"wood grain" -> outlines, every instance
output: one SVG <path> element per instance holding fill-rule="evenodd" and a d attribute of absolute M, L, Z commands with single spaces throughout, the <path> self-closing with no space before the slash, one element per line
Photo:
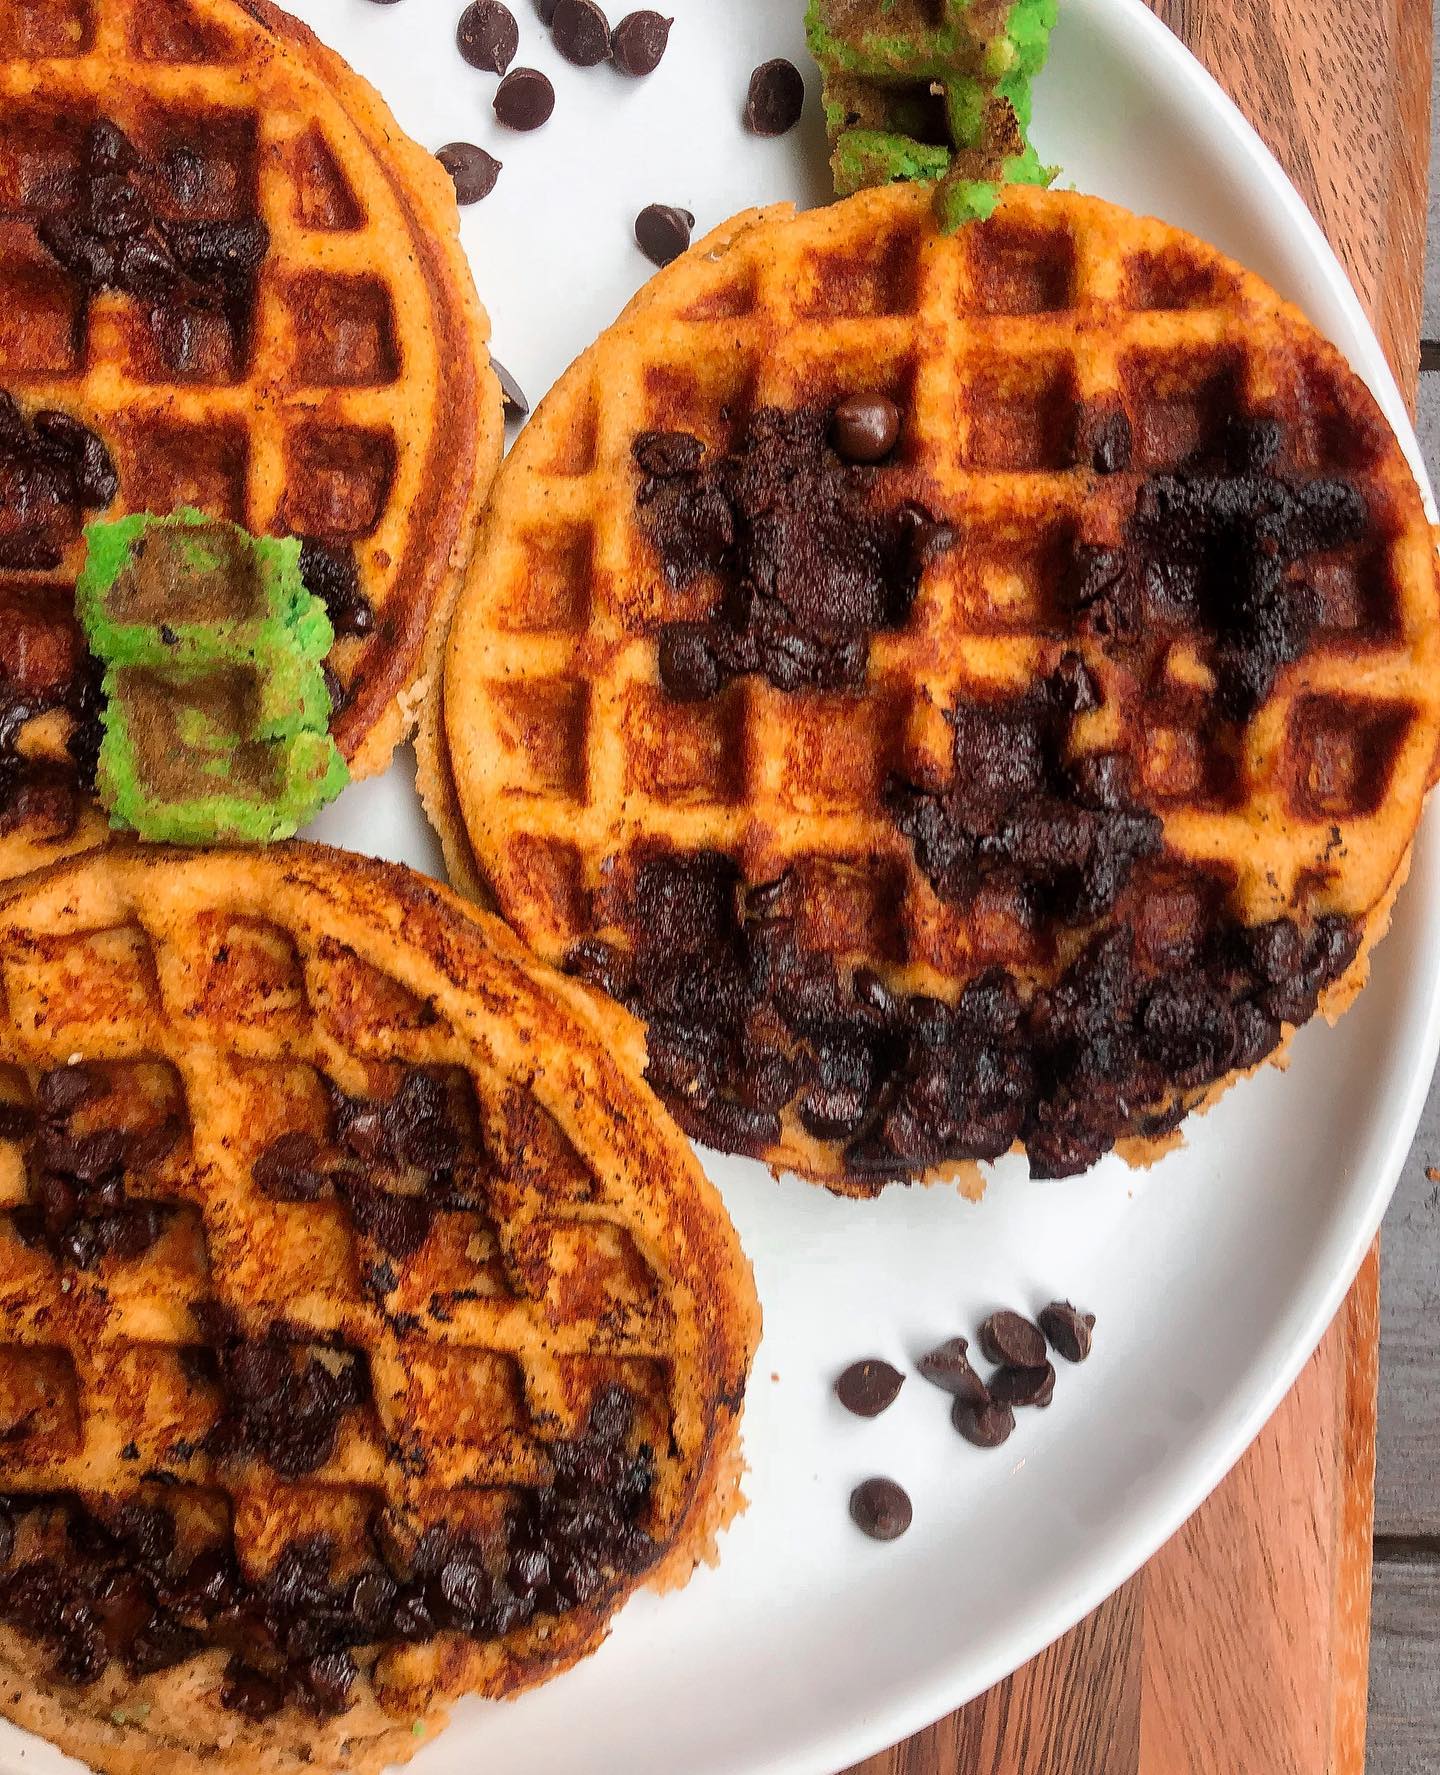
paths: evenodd
<path fill-rule="evenodd" d="M 855 1775 L 1289 1775 L 1358 1775 L 1364 1769 L 1378 1346 L 1378 1251 L 1372 1250 L 1336 1322 L 1266 1429 L 1219 1489 L 1149 1565 L 1088 1619 L 1014 1676 L 933 1728 L 860 1766 Z M 1155 9 L 1235 98 L 1295 182 L 1345 264 L 1409 402 L 1416 391 L 1429 133 L 1430 10 L 1426 0 L 1150 0 Z M 1392 1585 L 1383 1593 L 1406 1649 L 1436 1654 L 1439 1635 L 1402 1616 L 1417 1592 Z M 1432 1716 L 1424 1746 L 1436 1755 L 1414 1766 L 1430 1772 L 1440 1761 Z M 1434 1665 L 1423 1681 L 1435 1700 Z"/>

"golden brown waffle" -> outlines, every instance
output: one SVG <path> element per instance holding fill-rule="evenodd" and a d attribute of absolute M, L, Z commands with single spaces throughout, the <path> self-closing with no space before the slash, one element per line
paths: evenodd
<path fill-rule="evenodd" d="M 94 852 L 0 889 L 0 1709 L 103 1771 L 376 1769 L 419 1748 L 463 1691 L 503 1697 L 563 1669 L 594 1648 L 634 1586 L 682 1584 L 739 1505 L 738 1420 L 759 1318 L 749 1269 L 718 1197 L 638 1076 L 641 1033 L 626 1015 L 536 963 L 501 925 L 407 871 L 311 846 L 197 854 L 129 845 Z"/>
<path fill-rule="evenodd" d="M 422 733 L 425 791 L 457 881 L 492 898 L 538 953 L 603 983 L 650 1021 L 650 1078 L 696 1136 L 857 1191 L 1025 1144 L 1037 1171 L 1077 1170 L 1114 1144 L 1139 1161 L 1164 1148 L 1181 1116 L 1354 990 L 1402 869 L 1435 763 L 1440 696 L 1435 557 L 1415 481 L 1370 394 L 1296 309 L 1203 242 L 1089 197 L 1014 189 L 992 221 L 940 238 L 922 191 L 892 188 L 798 217 L 785 207 L 738 216 L 654 279 L 546 399 L 501 474 Z M 891 515 L 908 502 L 924 569 L 911 605 L 859 635 L 859 670 L 830 688 L 785 689 L 784 646 L 757 665 L 733 613 L 790 609 L 743 578 L 743 523 L 701 572 L 663 551 L 662 524 L 694 534 L 696 490 L 730 484 L 806 423 L 805 499 Z M 878 469 L 844 469 L 824 446 L 826 420 L 842 397 L 880 393 L 900 409 L 901 442 Z M 785 509 L 779 570 L 816 537 Z"/>
<path fill-rule="evenodd" d="M 382 770 L 411 723 L 502 447 L 501 399 L 484 350 L 489 329 L 460 246 L 452 183 L 433 157 L 403 135 L 379 97 L 303 26 L 266 0 L 7 0 L 0 13 L 0 384 L 13 399 L 23 431 L 0 424 L 0 878 L 46 862 L 105 830 L 96 807 L 76 791 L 77 765 L 66 744 L 89 709 L 71 603 L 85 519 L 190 503 L 259 531 L 308 537 L 307 578 L 336 619 L 337 739 L 356 777 Z M 115 473 L 95 472 L 81 498 L 61 452 L 39 467 L 26 456 L 37 415 L 60 412 L 84 424 Z M 95 251 L 99 226 L 104 287 L 92 287 L 83 268 Z"/>

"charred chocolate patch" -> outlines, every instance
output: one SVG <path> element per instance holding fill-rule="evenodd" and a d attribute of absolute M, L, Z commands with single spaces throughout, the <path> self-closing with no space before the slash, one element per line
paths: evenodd
<path fill-rule="evenodd" d="M 176 180 L 175 160 L 161 168 L 145 168 L 139 152 L 117 123 L 101 118 L 90 126 L 72 202 L 61 212 L 47 215 L 36 224 L 39 240 L 89 297 L 104 290 L 123 290 L 161 317 L 172 333 L 182 332 L 196 313 L 223 312 L 238 340 L 248 339 L 258 273 L 269 248 L 269 230 L 262 219 L 188 221 L 171 219 L 158 212 L 146 187 Z M 136 179 L 137 172 L 150 173 L 152 178 Z"/>
<path fill-rule="evenodd" d="M 683 586 L 706 574 L 717 576 L 723 590 L 704 621 L 669 623 L 660 632 L 660 676 L 667 690 L 679 700 L 708 699 L 736 676 L 759 673 L 781 690 L 829 690 L 858 686 L 865 678 L 871 635 L 905 624 L 929 553 L 950 543 L 949 533 L 913 501 L 886 501 L 886 469 L 845 462 L 831 445 L 832 415 L 826 410 L 762 408 L 752 415 L 739 447 L 723 457 L 709 454 L 701 440 L 686 433 L 647 432 L 635 440 L 633 454 L 642 476 L 637 495 L 640 517 L 672 585 Z"/>
<path fill-rule="evenodd" d="M 486 1640 L 591 1601 L 652 1565 L 660 1550 L 643 1527 L 655 1476 L 652 1450 L 633 1436 L 633 1399 L 614 1385 L 598 1395 L 582 1435 L 548 1444 L 552 1479 L 522 1494 L 496 1546 L 436 1525 L 409 1542 L 380 1511 L 372 1522 L 369 1556 L 338 1575 L 333 1544 L 318 1535 L 290 1545 L 260 1582 L 243 1575 L 229 1536 L 180 1534 L 171 1509 L 139 1497 L 100 1516 L 73 1497 L 0 1497 L 0 1619 L 50 1647 L 57 1676 L 80 1687 L 95 1682 L 114 1659 L 134 1678 L 173 1666 L 212 1646 L 230 1652 L 221 1697 L 226 1707 L 260 1719 L 290 1702 L 323 1717 L 345 1711 L 359 1670 L 358 1648 L 427 1640 L 448 1631 Z M 233 1382 L 238 1355 L 232 1349 L 218 1360 Z M 264 1355 L 245 1387 L 276 1377 L 260 1374 Z M 239 1350 L 271 1350 L 266 1341 Z"/>
<path fill-rule="evenodd" d="M 1285 477 L 1274 467 L 1285 438 L 1277 421 L 1231 419 L 1215 452 L 1174 471 L 1141 478 L 1122 548 L 1077 545 L 1071 596 L 1080 631 L 1095 636 L 1107 651 L 1135 662 L 1147 680 L 1169 641 L 1177 636 L 1200 637 L 1216 674 L 1221 711 L 1231 720 L 1246 721 L 1265 702 L 1281 669 L 1300 657 L 1321 621 L 1320 599 L 1303 569 L 1308 556 L 1354 544 L 1364 533 L 1368 518 L 1365 496 L 1353 482 L 1332 475 L 1308 480 Z"/>
<path fill-rule="evenodd" d="M 1255 1065 L 1279 1044 L 1282 1022 L 1302 1023 L 1314 1013 L 1319 993 L 1345 971 L 1359 946 L 1356 926 L 1337 916 L 1247 929 L 1221 917 L 1194 931 L 1184 952 L 1159 962 L 1141 958 L 1126 925 L 1094 935 L 1051 986 L 1036 989 L 999 967 L 970 982 L 954 1002 L 894 993 L 868 969 L 849 971 L 802 945 L 797 927 L 798 886 L 791 878 L 747 887 L 731 859 L 717 853 L 653 854 L 638 861 L 619 921 L 628 946 L 589 939 L 571 948 L 566 965 L 628 1006 L 648 1024 L 649 1078 L 691 1135 L 721 1149 L 759 1155 L 780 1140 L 782 1112 L 790 1111 L 809 1134 L 841 1145 L 852 1174 L 877 1178 L 905 1178 L 950 1161 L 994 1159 L 1022 1139 L 1034 1176 L 1065 1176 L 1086 1169 L 1124 1137 L 1165 1132 L 1204 1089 L 1231 1070 Z"/>
<path fill-rule="evenodd" d="M 985 884 L 999 884 L 1031 924 L 1090 919 L 1112 908 L 1138 860 L 1156 855 L 1162 844 L 1162 822 L 1132 798 L 1129 759 L 1120 753 L 1087 757 L 1072 767 L 1065 759 L 1071 719 L 1100 701 L 1093 679 L 1077 656 L 1068 655 L 1054 674 L 1022 696 L 1004 701 L 959 701 L 947 716 L 954 731 L 952 782 L 940 793 L 898 781 L 890 785 L 887 801 L 893 819 L 914 847 L 918 865 L 943 899 L 966 905 Z"/>

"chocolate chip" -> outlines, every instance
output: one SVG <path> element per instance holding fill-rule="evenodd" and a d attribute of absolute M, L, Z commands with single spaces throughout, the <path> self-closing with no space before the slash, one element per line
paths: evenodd
<path fill-rule="evenodd" d="M 699 468 L 705 454 L 705 445 L 700 438 L 682 431 L 668 432 L 652 431 L 639 435 L 632 446 L 632 456 L 644 473 L 652 477 L 667 478 L 691 472 Z"/>
<path fill-rule="evenodd" d="M 907 1493 L 899 1484 L 887 1478 L 875 1477 L 863 1482 L 852 1491 L 849 1506 L 853 1521 L 870 1538 L 883 1541 L 895 1540 L 906 1532 L 913 1519 L 913 1506 Z"/>
<path fill-rule="evenodd" d="M 751 74 L 745 110 L 745 124 L 755 134 L 772 138 L 786 133 L 797 123 L 803 110 L 805 91 L 803 78 L 797 68 L 786 59 L 777 58 L 760 65 Z"/>
<path fill-rule="evenodd" d="M 553 113 L 555 101 L 554 87 L 546 75 L 532 67 L 513 68 L 501 81 L 493 98 L 493 109 L 497 119 L 504 126 L 517 131 L 532 131 L 544 125 Z"/>
<path fill-rule="evenodd" d="M 1080 1313 L 1069 1301 L 1053 1301 L 1038 1315 L 1039 1323 L 1052 1348 L 1067 1361 L 1077 1363 L 1085 1360 L 1090 1354 L 1095 1315 Z"/>
<path fill-rule="evenodd" d="M 904 1383 L 904 1376 L 890 1364 L 880 1359 L 864 1359 L 848 1366 L 837 1379 L 834 1390 L 842 1405 L 855 1415 L 870 1418 L 878 1416 L 893 1403 Z"/>
<path fill-rule="evenodd" d="M 490 364 L 500 384 L 504 414 L 507 419 L 521 418 L 529 414 L 530 409 L 528 400 L 520 386 L 508 369 L 492 354 L 490 358 Z"/>
<path fill-rule="evenodd" d="M 611 36 L 607 18 L 595 0 L 558 0 L 550 24 L 557 50 L 565 59 L 578 66 L 590 67 L 606 60 L 610 53 Z"/>
<path fill-rule="evenodd" d="M 614 65 L 619 72 L 631 77 L 646 77 L 655 70 L 664 55 L 673 21 L 656 11 L 642 10 L 627 14 L 613 30 L 611 50 Z"/>
<path fill-rule="evenodd" d="M 503 164 L 478 145 L 468 142 L 458 141 L 447 144 L 436 151 L 436 157 L 452 178 L 457 204 L 468 205 L 480 201 L 493 191 Z"/>
<path fill-rule="evenodd" d="M 835 409 L 831 426 L 831 438 L 837 454 L 847 462 L 869 464 L 877 463 L 891 452 L 899 438 L 901 426 L 900 413 L 894 402 L 880 394 L 857 394 L 842 400 Z"/>
<path fill-rule="evenodd" d="M 543 24 L 548 27 L 553 22 L 558 0 L 535 0 L 535 9 Z"/>
<path fill-rule="evenodd" d="M 471 0 L 459 18 L 456 33 L 457 46 L 462 57 L 471 67 L 503 76 L 510 66 L 518 47 L 519 33 L 514 14 L 499 0 Z"/>
<path fill-rule="evenodd" d="M 988 1388 L 968 1359 L 968 1341 L 959 1335 L 937 1346 L 919 1359 L 916 1366 L 923 1377 L 968 1405 L 977 1407 L 985 1404 L 989 1397 Z"/>
<path fill-rule="evenodd" d="M 1015 1427 L 1014 1414 L 1009 1405 L 990 1403 L 977 1407 L 971 1406 L 958 1397 L 952 1410 L 952 1422 L 956 1430 L 968 1441 L 980 1448 L 996 1448 L 1008 1439 Z"/>
<path fill-rule="evenodd" d="M 673 623 L 665 626 L 659 640 L 657 664 L 661 683 L 670 696 L 680 702 L 707 701 L 717 693 L 725 679 L 725 674 L 710 644 L 706 625 L 698 623 Z"/>
<path fill-rule="evenodd" d="M 646 256 L 659 267 L 667 266 L 689 248 L 695 217 L 690 211 L 675 206 L 652 204 L 643 208 L 635 220 L 635 239 Z"/>
<path fill-rule="evenodd" d="M 1039 1368 L 1047 1362 L 1045 1339 L 1035 1325 L 1016 1312 L 1001 1310 L 989 1316 L 979 1328 L 978 1337 L 981 1350 L 990 1361 L 1004 1365 Z"/>
<path fill-rule="evenodd" d="M 1052 1364 L 1047 1361 L 1040 1367 L 1003 1366 L 990 1376 L 988 1385 L 990 1396 L 995 1403 L 1012 1407 L 1044 1407 L 1050 1405 L 1055 1385 L 1055 1371 Z"/>

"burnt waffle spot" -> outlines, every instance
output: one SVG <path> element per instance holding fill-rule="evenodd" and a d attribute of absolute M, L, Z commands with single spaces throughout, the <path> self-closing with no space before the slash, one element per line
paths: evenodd
<path fill-rule="evenodd" d="M 1161 821 L 1137 802 L 1128 758 L 1120 753 L 1068 760 L 1071 720 L 1099 704 L 1099 686 L 1076 656 L 1070 654 L 1051 677 L 1017 698 L 958 701 L 948 715 L 953 731 L 953 776 L 949 787 L 937 792 L 897 778 L 886 797 L 892 819 L 914 847 L 917 864 L 941 898 L 964 907 L 986 881 L 997 882 L 1022 897 L 1036 926 L 1090 919 L 1111 910 L 1136 861 L 1154 854 L 1161 844 Z"/>
<path fill-rule="evenodd" d="M 1031 355 L 993 359 L 975 371 L 962 398 L 961 413 L 967 423 L 968 439 L 963 457 L 967 466 L 992 471 L 1038 471 L 1064 469 L 1073 463 L 1077 398 L 1072 367 L 1067 360 Z"/>
<path fill-rule="evenodd" d="M 816 1139 L 841 1143 L 850 1172 L 874 1179 L 912 1176 L 949 1161 L 995 1159 L 1023 1139 L 1034 1176 L 1061 1176 L 1084 1170 L 1126 1136 L 1167 1133 L 1205 1088 L 1231 1071 L 1256 1065 L 1280 1043 L 1283 1023 L 1303 1023 L 1358 953 L 1359 930 L 1339 917 L 1242 929 L 1225 911 L 1225 884 L 1209 875 L 1189 882 L 1177 864 L 1147 866 L 1128 891 L 1135 923 L 1100 929 L 1049 986 L 1037 987 L 996 966 L 970 979 L 953 1003 L 894 991 L 867 965 L 849 969 L 808 945 L 796 923 L 793 879 L 746 887 L 731 859 L 712 853 L 654 855 L 638 860 L 617 923 L 625 945 L 589 939 L 571 949 L 566 965 L 625 1003 L 648 1023 L 649 1078 L 693 1137 L 727 1150 L 759 1155 L 779 1143 L 783 1113 Z"/>
<path fill-rule="evenodd" d="M 1072 305 L 1075 255 L 1072 239 L 1053 230 L 1027 227 L 1003 218 L 993 218 L 967 231 L 969 269 L 972 289 L 971 306 L 980 313 L 999 316 L 1017 316 L 1060 311 Z"/>
<path fill-rule="evenodd" d="M 576 632 L 589 623 L 593 597 L 595 538 L 593 528 L 587 522 L 556 523 L 527 533 L 520 553 L 523 561 L 523 578 L 513 585 L 501 602 L 504 625 L 520 632 Z"/>
<path fill-rule="evenodd" d="M 24 377 L 72 374 L 82 363 L 82 299 L 73 282 L 47 255 L 44 260 L 0 261 L 0 301 L 9 323 L 0 335 L 0 376 Z"/>
<path fill-rule="evenodd" d="M 233 1020 L 249 1027 L 304 1029 L 309 1025 L 311 1009 L 301 960 L 291 935 L 281 927 L 256 919 L 209 911 L 196 918 L 196 932 L 206 958 L 192 989 L 195 1010 L 225 1023 Z"/>
<path fill-rule="evenodd" d="M 642 476 L 636 495 L 639 517 L 672 588 L 713 578 L 718 600 L 706 620 L 668 623 L 659 634 L 660 681 L 676 701 L 707 701 L 738 675 L 761 674 L 779 690 L 833 690 L 858 686 L 867 674 L 870 635 L 905 625 L 927 563 L 954 538 L 916 503 L 886 497 L 886 470 L 843 463 L 829 444 L 829 411 L 810 407 L 793 410 L 763 408 L 752 417 L 741 448 L 725 456 L 708 453 L 700 437 L 684 432 L 651 432 L 636 438 L 632 452 Z"/>
<path fill-rule="evenodd" d="M 555 679 L 519 684 L 496 684 L 489 687 L 507 765 L 507 788 L 510 793 L 583 801 L 587 791 L 586 773 L 587 735 L 590 716 L 588 686 L 571 680 Z"/>
<path fill-rule="evenodd" d="M 305 228 L 328 232 L 352 232 L 361 228 L 365 220 L 365 212 L 318 125 L 312 125 L 294 138 L 289 149 L 289 170 L 294 192 L 295 219 Z"/>
<path fill-rule="evenodd" d="M 356 1053 L 384 1044 L 385 1038 L 402 1031 L 416 1031 L 432 1027 L 440 1020 L 434 1008 L 388 974 L 361 958 L 356 952 L 340 942 L 326 938 L 319 946 L 311 984 L 313 1002 L 320 1019 L 347 1049 Z"/>
<path fill-rule="evenodd" d="M 291 374 L 295 387 L 381 387 L 394 382 L 399 373 L 399 357 L 391 299 L 387 286 L 376 278 L 315 272 L 293 277 L 282 294 L 293 336 Z"/>
<path fill-rule="evenodd" d="M 1067 614 L 1064 593 L 1078 531 L 1070 519 L 1054 522 L 1038 519 L 1027 527 L 973 528 L 965 530 L 963 544 L 940 562 L 935 571 L 953 582 L 956 604 L 966 626 L 975 630 L 1028 633 L 1055 629 Z"/>
<path fill-rule="evenodd" d="M 818 252 L 812 260 L 811 281 L 799 289 L 796 312 L 803 318 L 841 320 L 914 315 L 920 302 L 920 230 L 904 229 L 882 236 L 857 253 Z"/>
<path fill-rule="evenodd" d="M 1242 356 L 1237 349 L 1134 351 L 1122 361 L 1120 373 L 1125 406 L 1140 418 L 1133 423 L 1133 466 L 1138 469 L 1152 472 L 1177 469 L 1195 459 L 1222 451 L 1231 419 L 1241 413 Z"/>
<path fill-rule="evenodd" d="M 68 1352 L 59 1346 L 0 1344 L 0 1445 L 7 1459 L 25 1461 L 77 1452 L 80 1446 L 81 1396 L 74 1364 Z"/>
<path fill-rule="evenodd" d="M 147 504 L 159 516 L 191 504 L 211 516 L 244 525 L 247 514 L 247 484 L 249 468 L 249 440 L 243 427 L 227 425 L 174 425 L 143 429 L 128 443 L 126 469 L 147 491 Z"/>
<path fill-rule="evenodd" d="M 1128 261 L 1122 299 L 1125 307 L 1145 311 L 1182 311 L 1220 307 L 1234 298 L 1236 281 L 1232 270 L 1171 247 L 1161 253 L 1136 252 Z"/>
<path fill-rule="evenodd" d="M 64 1055 L 64 1030 L 72 1024 L 92 1029 L 104 1021 L 119 1027 L 147 1029 L 162 1009 L 153 951 L 145 933 L 134 924 L 87 931 L 74 936 L 35 938 L 20 955 L 0 957 L 0 964 L 14 1014 L 34 1018 Z"/>
<path fill-rule="evenodd" d="M 11 0 L 0 14 L 0 57 L 19 60 L 47 58 L 71 58 L 89 54 L 95 45 L 95 0 Z"/>
<path fill-rule="evenodd" d="M 235 59 L 236 45 L 231 36 L 211 22 L 200 19 L 187 0 L 145 0 L 145 4 L 134 15 L 130 32 L 132 53 L 139 59 L 169 63 L 211 65 Z"/>
<path fill-rule="evenodd" d="M 1331 695 L 1303 696 L 1292 710 L 1286 744 L 1287 802 L 1299 817 L 1315 823 L 1361 819 L 1374 814 L 1384 802 L 1397 760 L 1415 717 L 1409 705 Z"/>
<path fill-rule="evenodd" d="M 1246 721 L 1268 698 L 1280 671 L 1302 656 L 1322 622 L 1323 606 L 1308 577 L 1310 562 L 1351 548 L 1368 534 L 1369 516 L 1364 495 L 1352 482 L 1339 478 L 1290 479 L 1276 470 L 1285 441 L 1278 422 L 1232 419 L 1221 430 L 1212 453 L 1173 473 L 1149 475 L 1136 488 L 1135 507 L 1119 549 L 1078 544 L 1070 590 L 1081 630 L 1128 664 L 1142 684 L 1152 682 L 1165 652 L 1178 634 L 1200 640 L 1217 681 L 1220 712 L 1230 719 Z"/>
<path fill-rule="evenodd" d="M 787 806 L 801 813 L 839 811 L 876 804 L 898 751 L 902 713 L 883 693 L 862 699 L 842 696 L 819 696 L 793 701 L 784 714 L 779 795 Z"/>
<path fill-rule="evenodd" d="M 78 536 L 84 513 L 102 510 L 115 498 L 119 483 L 110 453 L 100 438 L 85 425 L 61 410 L 41 410 L 24 416 L 11 395 L 0 390 L 0 568 L 54 570 Z"/>
<path fill-rule="evenodd" d="M 389 432 L 374 432 L 352 427 L 307 425 L 290 432 L 286 447 L 287 480 L 284 505 L 285 523 L 291 532 L 334 542 L 356 541 L 373 533 L 388 503 L 395 472 L 395 443 Z"/>
<path fill-rule="evenodd" d="M 742 698 L 734 688 L 710 703 L 678 706 L 663 690 L 641 688 L 629 694 L 622 719 L 629 787 L 670 804 L 730 804 L 738 799 L 744 790 L 746 709 Z"/>

